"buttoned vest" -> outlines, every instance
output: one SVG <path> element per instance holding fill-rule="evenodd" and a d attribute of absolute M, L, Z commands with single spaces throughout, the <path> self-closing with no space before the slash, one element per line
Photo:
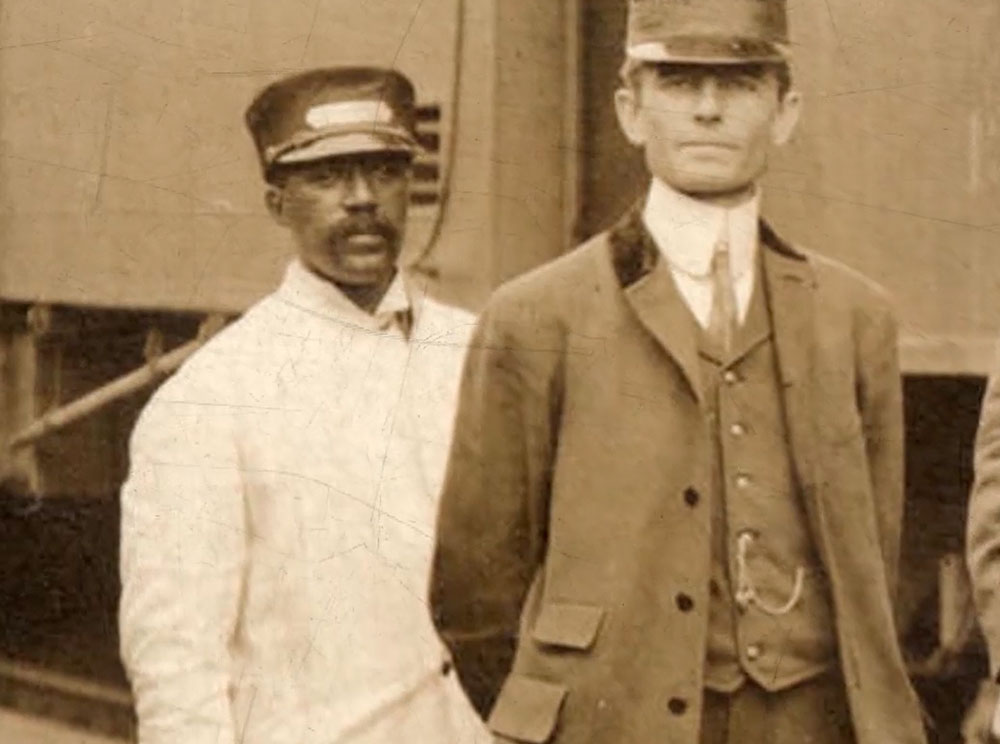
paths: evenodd
<path fill-rule="evenodd" d="M 836 646 L 829 586 L 815 549 L 792 466 L 773 340 L 771 317 L 758 260 L 757 277 L 746 319 L 734 335 L 734 345 L 727 358 L 701 332 L 699 353 L 714 467 L 711 507 L 712 570 L 705 686 L 720 692 L 735 692 L 749 679 L 770 691 L 781 690 L 825 672 L 836 662 Z"/>

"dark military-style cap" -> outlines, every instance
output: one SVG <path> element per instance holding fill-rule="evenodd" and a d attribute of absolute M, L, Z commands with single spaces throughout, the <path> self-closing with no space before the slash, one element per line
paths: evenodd
<path fill-rule="evenodd" d="M 785 0 L 630 0 L 626 48 L 628 58 L 641 62 L 663 62 L 700 64 L 782 62 L 788 59 L 789 34 Z"/>
<path fill-rule="evenodd" d="M 398 71 L 371 67 L 340 67 L 311 70 L 278 80 L 261 91 L 246 111 L 245 120 L 253 138 L 265 173 L 276 164 L 300 163 L 341 155 L 382 151 L 412 153 L 418 150 L 415 131 L 414 89 L 409 80 Z"/>

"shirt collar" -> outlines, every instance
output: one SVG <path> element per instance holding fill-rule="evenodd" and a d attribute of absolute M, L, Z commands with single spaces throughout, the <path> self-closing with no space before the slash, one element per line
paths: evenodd
<path fill-rule="evenodd" d="M 679 192 L 658 179 L 653 178 L 642 216 L 646 227 L 660 251 L 671 265 L 682 272 L 695 276 L 708 276 L 717 241 L 728 236 L 731 272 L 736 278 L 753 269 L 758 244 L 760 189 L 755 187 L 753 196 L 735 207 L 722 207 L 707 203 Z"/>
<path fill-rule="evenodd" d="M 397 273 L 375 311 L 371 315 L 359 307 L 332 282 L 321 277 L 306 267 L 297 257 L 287 267 L 284 279 L 277 292 L 283 300 L 305 311 L 373 330 L 385 330 L 398 321 L 401 315 L 412 315 L 413 305 L 402 271 Z"/>
<path fill-rule="evenodd" d="M 412 304 L 404 277 L 402 271 L 398 271 L 380 302 L 374 313 L 375 317 L 406 311 L 412 309 Z"/>

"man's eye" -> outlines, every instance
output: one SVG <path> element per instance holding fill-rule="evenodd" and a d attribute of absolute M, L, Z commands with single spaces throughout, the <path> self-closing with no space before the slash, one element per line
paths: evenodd
<path fill-rule="evenodd" d="M 337 183 L 346 180 L 348 176 L 348 169 L 344 167 L 335 165 L 331 165 L 314 171 L 314 176 L 312 180 L 323 183 Z"/>
<path fill-rule="evenodd" d="M 405 171 L 406 165 L 402 163 L 386 162 L 374 166 L 371 172 L 373 176 L 381 180 L 390 180 L 400 177 Z"/>
<path fill-rule="evenodd" d="M 693 90 L 698 88 L 700 84 L 697 78 L 693 76 L 677 74 L 667 74 L 659 76 L 659 84 L 662 88 L 681 90 Z"/>
<path fill-rule="evenodd" d="M 720 86 L 730 90 L 736 90 L 753 91 L 757 89 L 759 85 L 759 81 L 756 77 L 748 75 L 738 75 L 720 79 Z"/>

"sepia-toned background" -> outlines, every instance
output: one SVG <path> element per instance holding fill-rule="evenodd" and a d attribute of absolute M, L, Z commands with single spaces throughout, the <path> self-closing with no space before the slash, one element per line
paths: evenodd
<path fill-rule="evenodd" d="M 150 372 L 171 350 L 193 339 L 206 316 L 233 317 L 274 286 L 291 248 L 266 214 L 256 158 L 242 123 L 243 111 L 256 89 L 281 75 L 312 66 L 369 63 L 398 67 L 417 83 L 424 157 L 417 165 L 406 261 L 433 278 L 440 297 L 475 309 L 498 283 L 569 249 L 573 243 L 607 226 L 646 186 L 640 161 L 618 132 L 611 101 L 621 57 L 625 0 L 291 0 L 281 3 L 258 0 L 5 0 L 0 9 L 0 548 L 0 741 L 86 741 L 84 734 L 128 741 L 131 734 L 130 696 L 117 657 L 117 489 L 127 467 L 126 438 L 151 385 L 104 387 L 135 370 Z M 839 258 L 890 288 L 903 324 L 902 354 L 907 398 L 909 501 L 906 523 L 901 627 L 939 742 L 957 741 L 957 723 L 984 669 L 959 562 L 974 430 L 982 387 L 1000 324 L 1000 8 L 994 0 L 790 0 L 795 78 L 807 98 L 804 125 L 768 173 L 764 210 L 784 234 L 807 247 Z M 94 390 L 100 394 L 75 421 L 63 408 Z"/>

